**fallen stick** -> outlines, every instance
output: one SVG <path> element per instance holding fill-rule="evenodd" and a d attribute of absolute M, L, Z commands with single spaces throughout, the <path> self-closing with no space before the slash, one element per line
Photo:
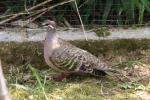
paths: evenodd
<path fill-rule="evenodd" d="M 28 9 L 27 10 L 28 12 L 31 11 L 33 12 L 27 13 L 26 12 L 26 11 L 16 14 L 11 14 L 14 16 L 9 15 L 7 15 L 12 17 L 8 17 L 10 18 L 4 20 L 0 22 L 0 26 L 1 25 L 11 20 L 12 20 L 21 15 L 33 13 L 37 12 L 41 12 L 44 11 L 45 13 L 42 13 L 41 16 L 46 13 L 45 11 L 48 11 L 60 5 L 62 5 L 76 0 L 70 0 L 62 2 L 56 4 L 56 5 L 46 8 L 34 11 L 34 12 L 32 10 L 36 9 L 36 8 L 41 6 L 49 2 L 44 2 L 43 4 L 43 2 L 35 6 Z M 46 0 L 50 2 L 52 0 Z M 6 16 L 1 16 L 0 18 L 3 17 L 4 17 Z"/>
<path fill-rule="evenodd" d="M 9 96 L 8 91 L 5 80 L 2 69 L 1 60 L 0 58 L 0 100 L 11 100 Z"/>
<path fill-rule="evenodd" d="M 29 21 L 24 24 L 23 27 L 30 23 L 34 21 L 38 18 L 40 17 L 48 11 L 45 11 L 41 13 Z"/>
<path fill-rule="evenodd" d="M 25 26 L 30 23 L 32 22 L 43 15 L 50 10 L 56 7 L 64 4 L 69 3 L 75 0 L 69 0 L 67 1 L 61 2 L 49 7 L 41 9 L 36 11 L 36 13 L 39 12 L 40 14 L 35 17 L 34 18 L 29 21 L 31 22 L 27 22 L 24 26 Z"/>
<path fill-rule="evenodd" d="M 29 12 L 41 6 L 42 6 L 47 3 L 53 0 L 47 0 L 43 2 L 38 4 L 37 5 L 32 7 L 28 9 L 25 9 Z M 7 19 L 0 22 L 0 25 L 5 23 L 13 19 L 14 19 L 19 16 L 23 14 L 21 13 L 17 13 L 19 14 L 14 15 Z M 27 11 L 22 12 L 25 13 Z"/>

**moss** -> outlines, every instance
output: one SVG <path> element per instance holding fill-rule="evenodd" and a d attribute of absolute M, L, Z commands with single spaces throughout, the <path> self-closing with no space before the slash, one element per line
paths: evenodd
<path fill-rule="evenodd" d="M 96 41 L 91 40 L 87 41 L 72 41 L 72 43 L 79 47 L 88 51 L 95 55 L 104 54 L 106 54 L 110 52 L 114 53 L 118 53 L 125 54 L 125 53 L 134 51 L 139 50 L 146 50 L 150 49 L 150 40 L 145 39 L 141 40 L 127 39 L 121 39 L 119 40 L 104 40 L 98 41 L 94 40 Z"/>
<path fill-rule="evenodd" d="M 130 100 L 138 100 L 139 99 L 135 94 L 129 93 L 124 93 L 126 94 L 122 93 L 122 94 L 119 93 L 117 94 L 112 98 L 115 100 L 127 100 L 125 99 Z"/>
<path fill-rule="evenodd" d="M 27 66 L 27 63 L 30 63 L 41 71 L 50 69 L 51 71 L 46 74 L 46 75 L 50 76 L 55 73 L 55 72 L 48 67 L 45 62 L 43 56 L 43 44 L 40 42 L 26 42 L 22 43 L 10 42 L 0 42 L 0 56 L 2 57 L 2 61 L 3 67 L 6 77 L 10 83 L 16 83 L 16 79 L 19 84 L 25 84 L 26 80 L 24 80 L 24 76 L 30 74 L 28 73 L 32 74 Z M 86 41 L 69 41 L 73 44 L 77 46 L 90 52 L 96 56 L 100 56 L 104 57 L 104 60 L 110 58 L 109 62 L 113 62 L 112 63 L 120 61 L 120 57 L 122 60 L 126 62 L 130 61 L 141 61 L 149 64 L 149 60 L 146 60 L 148 55 L 149 55 L 150 45 L 150 40 L 145 40 L 147 39 L 141 40 L 129 40 L 123 39 L 125 40 L 110 40 L 92 41 L 94 40 Z M 118 86 L 117 85 L 117 83 L 112 81 L 113 80 L 106 80 L 110 82 L 110 84 L 105 84 L 104 88 L 105 87 L 109 87 L 109 88 Z M 53 91 L 56 85 L 57 88 L 57 83 L 55 82 L 50 82 L 48 85 L 52 87 L 45 88 Z M 68 83 L 63 83 L 63 85 L 58 83 L 59 85 L 58 87 L 62 89 Z M 84 78 L 78 77 L 80 78 L 75 77 L 76 80 L 73 80 L 76 82 L 82 80 L 84 80 Z M 91 92 L 85 89 L 85 88 L 89 89 L 87 88 L 89 87 L 83 86 L 84 90 L 88 93 L 86 94 L 91 94 Z M 93 88 L 94 90 L 91 90 L 91 91 L 97 91 L 97 89 L 95 90 L 94 87 Z M 125 66 L 130 66 L 128 65 L 130 64 L 126 63 Z M 97 84 L 96 87 L 97 88 L 100 89 L 100 87 L 97 87 Z M 68 95 L 73 93 L 73 92 L 68 94 Z M 84 95 L 82 95 L 83 97 L 84 99 Z M 79 91 L 78 88 L 77 91 Z"/>
<path fill-rule="evenodd" d="M 8 89 L 10 90 L 10 94 L 13 95 L 12 98 L 14 100 L 22 100 L 26 98 L 27 99 L 30 94 L 26 91 L 22 89 L 14 88 L 10 88 L 12 89 Z"/>
<path fill-rule="evenodd" d="M 82 83 L 80 84 L 72 84 L 68 87 L 66 89 L 64 94 L 65 98 L 73 98 L 70 100 L 78 100 L 76 99 L 85 100 L 86 99 L 93 100 L 97 98 L 101 98 L 101 96 L 98 96 L 98 95 L 94 97 L 94 95 L 97 95 L 94 93 L 98 93 L 99 91 L 99 86 L 95 85 L 93 87 L 93 84 L 86 84 Z M 72 96 L 73 94 L 74 96 L 75 97 Z"/>
<path fill-rule="evenodd" d="M 111 34 L 107 28 L 105 27 L 100 27 L 102 28 L 98 28 L 93 31 L 97 34 L 97 36 L 101 37 L 105 37 L 111 35 Z"/>
<path fill-rule="evenodd" d="M 6 68 L 10 69 L 10 66 L 12 66 L 16 67 L 21 66 L 27 63 L 28 62 L 32 63 L 33 65 L 34 66 L 38 68 L 42 68 L 42 69 L 47 67 L 43 57 L 43 44 L 40 42 L 26 42 L 22 43 L 10 42 L 0 42 L 0 56 L 2 57 L 2 61 L 4 68 Z M 127 53 L 134 52 L 144 55 L 143 54 L 142 52 L 140 53 L 136 51 L 142 50 L 146 50 L 150 49 L 150 40 L 129 40 L 123 39 L 125 40 L 111 40 L 93 41 L 92 40 L 86 41 L 71 41 L 71 43 L 79 47 L 88 51 L 97 56 L 102 55 L 104 56 L 109 54 L 113 55 L 115 54 L 120 55 L 126 55 Z"/>
<path fill-rule="evenodd" d="M 43 49 L 42 51 L 42 44 L 39 42 L 26 42 L 22 43 L 10 42 L 1 42 L 0 45 L 1 49 L 0 47 L 0 54 L 2 57 L 2 61 L 9 65 L 9 64 L 13 64 L 18 66 L 23 65 L 27 62 L 30 62 L 35 64 L 35 62 L 39 62 L 39 63 L 44 65 L 43 61 L 44 63 L 44 61 L 42 57 L 43 56 L 42 53 Z M 40 65 L 38 64 L 36 65 L 34 65 L 40 68 Z"/>

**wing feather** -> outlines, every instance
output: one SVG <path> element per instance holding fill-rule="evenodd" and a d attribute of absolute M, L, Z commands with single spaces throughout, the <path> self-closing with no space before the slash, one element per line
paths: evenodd
<path fill-rule="evenodd" d="M 50 59 L 56 67 L 57 67 L 65 71 L 72 72 L 76 72 L 80 71 L 78 72 L 90 73 L 94 70 L 93 69 L 105 70 L 107 66 L 105 66 L 105 64 L 101 62 L 100 61 L 99 59 L 90 53 L 86 51 L 69 44 L 67 45 L 62 45 L 58 48 L 54 49 L 50 58 Z"/>

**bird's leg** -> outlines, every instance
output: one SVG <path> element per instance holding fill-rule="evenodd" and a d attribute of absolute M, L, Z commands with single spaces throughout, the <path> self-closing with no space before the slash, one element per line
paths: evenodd
<path fill-rule="evenodd" d="M 67 78 L 70 74 L 68 73 L 62 73 L 60 74 L 59 74 L 53 77 L 53 79 L 57 81 L 61 81 Z"/>

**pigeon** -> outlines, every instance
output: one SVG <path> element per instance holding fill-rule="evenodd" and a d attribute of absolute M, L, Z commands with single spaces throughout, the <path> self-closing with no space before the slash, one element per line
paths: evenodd
<path fill-rule="evenodd" d="M 7 87 L 3 73 L 1 63 L 1 59 L 0 61 L 0 100 L 11 100 L 9 96 Z"/>
<path fill-rule="evenodd" d="M 56 24 L 54 21 L 50 20 L 45 20 L 43 24 L 42 24 L 44 28 L 45 28 L 47 33 L 46 36 L 44 44 L 44 58 L 47 64 L 53 69 L 61 73 L 59 80 L 64 79 L 64 78 L 72 73 L 80 73 L 84 75 L 85 74 L 89 74 L 94 76 L 98 76 L 107 75 L 109 71 L 110 72 L 117 72 L 109 66 L 103 61 L 98 58 L 87 51 L 79 48 L 70 43 L 69 42 L 62 39 L 58 37 L 58 35 L 56 31 Z"/>

